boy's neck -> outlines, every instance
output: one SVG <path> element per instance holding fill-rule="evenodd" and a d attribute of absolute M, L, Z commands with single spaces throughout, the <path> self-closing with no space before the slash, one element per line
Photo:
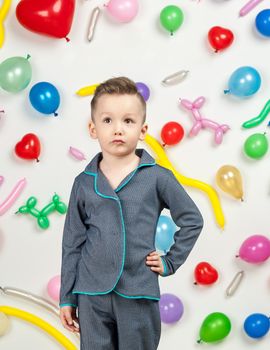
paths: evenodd
<path fill-rule="evenodd" d="M 112 155 L 102 151 L 102 158 L 98 166 L 102 169 L 100 170 L 109 171 L 121 169 L 128 167 L 134 167 L 138 165 L 141 158 L 137 156 L 134 149 L 134 152 L 123 156 L 118 156 Z"/>

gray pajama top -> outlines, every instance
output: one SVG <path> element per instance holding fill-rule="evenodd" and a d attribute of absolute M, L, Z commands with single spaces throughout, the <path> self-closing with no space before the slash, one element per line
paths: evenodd
<path fill-rule="evenodd" d="M 144 149 L 136 149 L 136 153 L 141 159 L 136 169 L 126 176 L 115 190 L 113 189 L 105 176 L 99 168 L 99 163 L 102 158 L 102 152 L 98 153 L 91 161 L 83 172 L 75 178 L 70 197 L 63 233 L 60 302 L 60 306 L 69 305 L 77 306 L 77 294 L 100 295 L 113 291 L 126 298 L 146 298 L 160 300 L 160 291 L 158 281 L 159 274 L 151 270 L 150 266 L 146 265 L 146 258 L 149 253 L 155 250 L 155 236 L 157 224 L 161 211 L 165 208 L 169 209 L 172 219 L 179 228 L 174 235 L 174 243 L 167 254 L 161 257 L 164 267 L 164 277 L 173 274 L 185 261 L 197 239 L 203 227 L 203 219 L 196 205 L 176 179 L 171 170 L 158 165 L 148 152 Z"/>

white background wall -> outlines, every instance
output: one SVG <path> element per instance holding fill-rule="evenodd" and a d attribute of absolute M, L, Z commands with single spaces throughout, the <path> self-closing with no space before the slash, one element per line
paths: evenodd
<path fill-rule="evenodd" d="M 38 197 L 38 207 L 43 208 L 50 200 L 55 191 L 67 203 L 73 179 L 99 150 L 98 144 L 89 138 L 87 127 L 89 116 L 89 98 L 80 98 L 74 94 L 79 87 L 100 82 L 112 76 L 125 75 L 136 81 L 143 81 L 151 88 L 151 96 L 148 102 L 149 133 L 158 139 L 161 128 L 168 121 L 177 121 L 183 125 L 187 135 L 179 145 L 167 149 L 168 156 L 179 171 L 185 175 L 209 183 L 218 190 L 226 219 L 225 231 L 221 232 L 215 221 L 211 205 L 205 194 L 195 188 L 186 188 L 204 215 L 205 225 L 202 234 L 187 262 L 174 276 L 161 279 L 161 291 L 175 294 L 184 302 L 185 311 L 181 321 L 173 325 L 163 325 L 159 350 L 196 349 L 200 346 L 196 342 L 202 321 L 210 312 L 221 311 L 228 315 L 232 323 L 232 331 L 228 338 L 218 345 L 220 350 L 251 349 L 268 350 L 270 334 L 260 341 L 250 341 L 241 328 L 245 319 L 252 312 L 269 313 L 269 297 L 270 289 L 269 260 L 259 266 L 251 265 L 235 259 L 235 255 L 244 239 L 253 234 L 269 235 L 269 152 L 262 160 L 252 161 L 243 154 L 242 147 L 246 138 L 254 132 L 264 132 L 267 128 L 267 120 L 255 129 L 241 130 L 242 123 L 258 114 L 269 97 L 270 82 L 269 61 L 269 40 L 260 37 L 254 28 L 255 15 L 269 4 L 265 1 L 244 18 L 238 18 L 238 12 L 247 0 L 235 1 L 210 0 L 194 1 L 141 0 L 138 16 L 128 24 L 115 23 L 104 10 L 100 17 L 93 42 L 87 42 L 86 35 L 91 10 L 98 5 L 103 6 L 103 0 L 78 0 L 69 42 L 38 35 L 25 30 L 16 20 L 15 9 L 18 1 L 14 1 L 6 23 L 6 40 L 0 52 L 1 61 L 9 57 L 31 55 L 33 78 L 27 89 L 15 95 L 0 90 L 0 104 L 7 113 L 0 121 L 0 174 L 6 178 L 0 189 L 0 202 L 4 199 L 18 180 L 25 177 L 28 183 L 18 201 L 0 220 L 0 285 L 20 288 L 47 298 L 46 287 L 48 281 L 60 272 L 61 243 L 64 218 L 56 213 L 50 215 L 50 229 L 41 231 L 34 220 L 28 216 L 15 216 L 14 212 L 32 195 Z M 12 317 L 10 332 L 0 339 L 0 348 L 5 350 L 24 349 L 61 349 L 59 345 L 40 330 Z M 202 95 L 206 97 L 206 102 L 201 111 L 205 117 L 232 126 L 221 145 L 215 146 L 212 131 L 204 130 L 194 138 L 188 138 L 188 132 L 193 124 L 192 116 L 177 105 L 179 97 L 192 100 Z M 245 65 L 253 66 L 261 73 L 262 85 L 257 94 L 246 100 L 241 100 L 222 94 L 234 69 Z M 43 80 L 53 83 L 62 95 L 58 118 L 43 116 L 33 109 L 27 96 L 32 85 Z M 224 164 L 235 165 L 241 172 L 244 183 L 244 203 L 238 202 L 221 192 L 215 184 L 215 173 Z M 13 148 L 25 133 L 35 132 L 41 140 L 42 150 L 39 163 L 23 161 L 14 155 Z M 229 28 L 235 33 L 235 43 L 225 51 L 215 55 L 207 43 L 207 32 L 214 24 Z M 162 7 L 174 3 L 183 9 L 185 18 L 183 25 L 172 37 L 159 26 L 159 15 Z M 193 286 L 193 269 L 200 261 L 208 261 L 218 269 L 221 277 L 216 284 L 209 287 Z M 0 295 L 0 304 L 18 307 L 35 314 L 48 321 L 72 339 L 64 330 L 57 319 L 41 308 L 14 298 Z M 185 81 L 175 86 L 165 88 L 160 82 L 165 76 L 182 69 L 187 69 L 191 72 Z M 225 290 L 235 274 L 242 268 L 245 272 L 245 277 L 235 295 L 229 298 L 225 298 Z M 87 161 L 79 162 L 68 156 L 69 145 L 82 150 L 87 156 Z M 142 143 L 138 147 L 144 147 L 151 153 L 147 145 Z"/>

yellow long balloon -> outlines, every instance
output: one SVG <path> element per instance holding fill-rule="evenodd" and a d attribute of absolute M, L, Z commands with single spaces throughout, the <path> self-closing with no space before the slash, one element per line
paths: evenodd
<path fill-rule="evenodd" d="M 198 180 L 186 177 L 179 173 L 173 166 L 169 160 L 163 148 L 159 142 L 153 137 L 147 134 L 145 138 L 145 142 L 149 145 L 156 154 L 157 158 L 156 159 L 157 164 L 158 164 L 171 170 L 174 174 L 177 179 L 181 184 L 197 188 L 205 192 L 208 196 L 212 205 L 217 224 L 223 229 L 225 224 L 225 220 L 220 202 L 216 191 L 209 185 L 205 183 Z"/>
<path fill-rule="evenodd" d="M 39 327 L 56 339 L 60 344 L 62 344 L 65 349 L 70 350 L 77 350 L 77 347 L 65 336 L 55 328 L 48 323 L 42 319 L 34 315 L 23 310 L 7 306 L 0 306 L 0 312 L 2 312 L 7 315 L 12 316 L 18 317 Z"/>
<path fill-rule="evenodd" d="M 1 5 L 0 12 L 0 49 L 3 45 L 5 34 L 3 22 L 4 22 L 5 18 L 6 17 L 11 5 L 12 0 L 3 0 L 2 7 Z"/>
<path fill-rule="evenodd" d="M 82 97 L 92 95 L 94 94 L 96 89 L 100 84 L 93 84 L 95 85 L 88 86 L 81 88 L 77 91 L 76 92 L 77 95 L 82 96 L 84 96 Z"/>

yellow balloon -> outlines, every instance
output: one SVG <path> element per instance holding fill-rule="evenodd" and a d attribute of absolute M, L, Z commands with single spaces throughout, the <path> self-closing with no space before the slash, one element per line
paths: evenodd
<path fill-rule="evenodd" d="M 208 196 L 212 205 L 217 224 L 223 229 L 225 224 L 225 220 L 217 192 L 209 185 L 205 183 L 198 180 L 186 177 L 179 173 L 173 166 L 169 160 L 163 148 L 159 142 L 153 137 L 147 134 L 145 138 L 145 142 L 149 145 L 156 154 L 157 155 L 156 162 L 160 165 L 169 169 L 173 172 L 178 181 L 183 185 L 185 185 L 197 188 L 205 192 Z"/>
<path fill-rule="evenodd" d="M 225 192 L 230 195 L 236 199 L 239 199 L 243 201 L 243 192 L 242 179 L 240 171 L 234 166 L 230 165 L 224 165 L 217 171 L 216 178 L 217 185 Z"/>
<path fill-rule="evenodd" d="M 3 0 L 2 5 L 0 9 L 0 49 L 3 45 L 5 34 L 4 27 L 3 23 L 5 19 L 10 8 L 11 2 L 11 0 Z"/>
<path fill-rule="evenodd" d="M 84 87 L 79 89 L 76 93 L 77 95 L 82 96 L 87 96 L 92 95 L 94 94 L 96 89 L 100 84 L 95 84 L 93 85 Z"/>
<path fill-rule="evenodd" d="M 48 323 L 42 319 L 32 314 L 22 310 L 15 308 L 7 306 L 0 306 L 0 312 L 3 312 L 4 314 L 17 317 L 29 322 L 41 328 L 42 329 L 57 340 L 66 350 L 77 350 L 77 347 L 65 336 L 55 328 Z"/>

